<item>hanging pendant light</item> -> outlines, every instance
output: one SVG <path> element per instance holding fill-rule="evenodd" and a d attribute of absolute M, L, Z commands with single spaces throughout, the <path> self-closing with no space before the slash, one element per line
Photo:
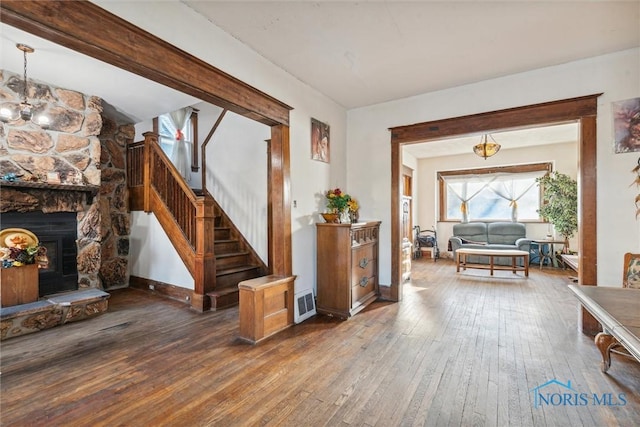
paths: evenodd
<path fill-rule="evenodd" d="M 500 150 L 501 146 L 494 140 L 492 136 L 485 134 L 481 140 L 481 142 L 473 147 L 473 150 L 475 154 L 486 159 L 496 154 Z M 489 143 L 488 137 L 492 139 Z"/>
<path fill-rule="evenodd" d="M 4 122 L 14 121 L 19 118 L 25 121 L 31 121 L 43 128 L 47 128 L 49 124 L 49 118 L 43 114 L 39 115 L 36 121 L 33 121 L 34 106 L 28 102 L 28 86 L 27 63 L 27 54 L 36 51 L 31 47 L 21 43 L 17 43 L 16 47 L 23 52 L 23 56 L 24 60 L 23 64 L 23 88 L 22 99 L 18 107 L 17 115 L 9 108 L 4 107 L 0 109 L 0 119 Z"/>

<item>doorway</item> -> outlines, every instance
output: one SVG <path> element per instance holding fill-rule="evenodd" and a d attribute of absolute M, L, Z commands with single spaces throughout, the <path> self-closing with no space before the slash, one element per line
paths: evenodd
<path fill-rule="evenodd" d="M 391 128 L 392 168 L 392 213 L 391 269 L 392 273 L 390 295 L 394 301 L 402 300 L 401 255 L 402 228 L 400 211 L 402 191 L 402 145 L 429 142 L 459 136 L 467 136 L 500 131 L 574 121 L 579 124 L 578 151 L 579 211 L 578 215 L 579 231 L 578 249 L 580 268 L 578 275 L 579 285 L 596 285 L 597 277 L 596 190 L 597 179 L 596 172 L 596 127 L 597 99 L 600 94 L 586 96 L 478 114 Z M 583 331 L 594 328 L 588 316 L 583 316 Z"/>

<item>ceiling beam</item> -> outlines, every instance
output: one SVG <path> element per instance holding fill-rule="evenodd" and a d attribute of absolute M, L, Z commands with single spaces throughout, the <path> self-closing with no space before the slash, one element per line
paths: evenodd
<path fill-rule="evenodd" d="M 467 136 L 494 132 L 498 130 L 504 130 L 534 126 L 542 124 L 546 125 L 574 121 L 579 117 L 596 116 L 596 105 L 594 101 L 600 94 L 596 94 L 575 98 L 548 102 L 525 107 L 518 107 L 491 112 L 414 124 L 390 128 L 392 143 L 416 143 L 460 136 Z"/>
<path fill-rule="evenodd" d="M 2 2 L 0 20 L 9 25 L 102 61 L 197 98 L 270 126 L 283 124 L 288 126 L 291 107 L 180 49 L 88 1 L 8 1 Z"/>

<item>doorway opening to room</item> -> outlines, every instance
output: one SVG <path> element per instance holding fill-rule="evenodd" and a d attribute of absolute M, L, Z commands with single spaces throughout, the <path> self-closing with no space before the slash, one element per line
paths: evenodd
<path fill-rule="evenodd" d="M 562 123 L 577 122 L 579 130 L 577 149 L 579 191 L 578 198 L 579 202 L 578 233 L 580 237 L 578 244 L 579 262 L 582 267 L 577 275 L 579 283 L 585 285 L 595 285 L 597 280 L 596 193 L 596 127 L 597 99 L 599 94 L 478 114 L 391 128 L 392 162 L 392 186 L 391 205 L 392 231 L 391 254 L 392 281 L 390 292 L 391 300 L 402 300 L 402 220 L 401 204 L 402 188 L 402 145 L 429 142 L 460 136 L 470 136 L 506 130 L 520 129 Z M 583 328 L 587 329 L 590 325 L 586 325 L 590 320 L 584 315 L 583 320 Z M 588 240 L 581 236 L 589 236 Z"/>

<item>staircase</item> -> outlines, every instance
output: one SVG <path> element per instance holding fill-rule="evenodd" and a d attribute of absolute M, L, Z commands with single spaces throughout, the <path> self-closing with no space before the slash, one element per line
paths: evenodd
<path fill-rule="evenodd" d="M 194 190 L 188 187 L 171 162 L 158 146 L 156 133 L 146 132 L 144 141 L 128 146 L 127 171 L 131 210 L 141 210 L 154 213 L 194 280 L 194 289 L 191 300 L 191 306 L 198 311 L 216 310 L 236 305 L 239 299 L 238 282 L 267 275 L 269 270 L 221 208 L 206 190 Z"/>
<path fill-rule="evenodd" d="M 228 218 L 216 204 L 216 210 L 214 234 L 214 248 L 216 271 L 216 286 L 214 290 L 207 293 L 211 301 L 211 309 L 216 310 L 229 307 L 237 304 L 239 299 L 238 282 L 266 275 L 266 268 L 232 224 Z"/>

